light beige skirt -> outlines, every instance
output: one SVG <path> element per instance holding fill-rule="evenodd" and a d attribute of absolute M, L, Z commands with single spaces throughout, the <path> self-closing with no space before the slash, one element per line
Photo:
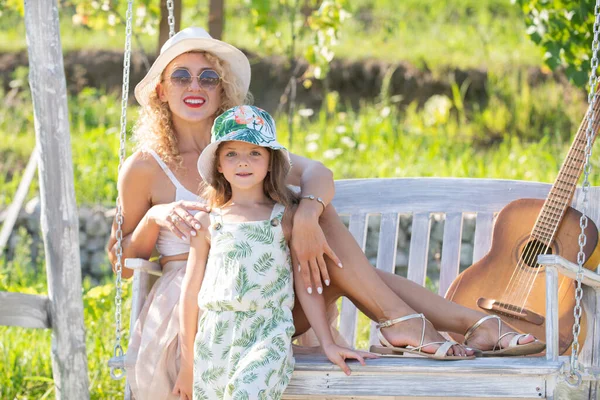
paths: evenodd
<path fill-rule="evenodd" d="M 163 274 L 155 283 L 147 298 L 131 335 L 129 346 L 127 350 L 125 365 L 128 383 L 136 400 L 160 399 L 177 400 L 179 396 L 171 395 L 179 370 L 180 360 L 180 347 L 178 338 L 179 330 L 179 316 L 178 307 L 182 282 L 185 272 L 186 261 L 172 261 L 165 264 L 163 268 Z"/>

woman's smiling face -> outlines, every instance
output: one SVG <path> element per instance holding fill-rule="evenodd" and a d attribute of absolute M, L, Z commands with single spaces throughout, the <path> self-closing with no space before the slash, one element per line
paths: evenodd
<path fill-rule="evenodd" d="M 201 87 L 196 77 L 200 76 L 204 70 L 214 70 L 213 66 L 202 53 L 184 53 L 175 58 L 166 68 L 163 74 L 163 78 L 157 87 L 157 92 L 161 101 L 168 103 L 174 120 L 178 119 L 188 122 L 194 123 L 213 117 L 221 105 L 222 99 L 222 86 L 219 84 L 211 88 Z M 175 80 L 170 79 L 172 75 L 177 76 L 185 73 L 186 70 L 193 77 L 189 85 L 181 85 Z"/>

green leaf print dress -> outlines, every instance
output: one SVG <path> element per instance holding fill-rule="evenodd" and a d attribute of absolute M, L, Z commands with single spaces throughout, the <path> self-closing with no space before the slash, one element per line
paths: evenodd
<path fill-rule="evenodd" d="M 224 223 L 219 211 L 215 209 L 211 212 L 211 246 L 204 278 L 198 299 L 199 308 L 204 311 L 199 320 L 194 349 L 194 400 L 231 399 L 280 399 L 291 377 L 294 367 L 291 342 L 294 331 L 292 312 L 294 300 L 290 253 L 282 230 L 283 205 L 275 204 L 269 220 Z"/>

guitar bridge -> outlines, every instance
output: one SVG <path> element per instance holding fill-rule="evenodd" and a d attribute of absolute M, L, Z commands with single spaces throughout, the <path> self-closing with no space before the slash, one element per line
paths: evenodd
<path fill-rule="evenodd" d="M 536 325 L 541 325 L 545 322 L 545 317 L 526 308 L 522 308 L 511 304 L 497 301 L 498 300 L 483 298 L 484 297 L 477 299 L 477 304 L 481 309 L 512 317 L 513 318 L 527 321 Z"/>

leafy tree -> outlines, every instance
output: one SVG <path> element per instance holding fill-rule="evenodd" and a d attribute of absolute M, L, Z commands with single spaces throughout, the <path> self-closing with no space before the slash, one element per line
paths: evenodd
<path fill-rule="evenodd" d="M 527 26 L 527 32 L 531 39 L 545 51 L 545 62 L 552 70 L 563 69 L 570 80 L 578 86 L 583 86 L 587 83 L 590 69 L 591 49 L 593 37 L 594 11 L 594 1 L 568 0 L 511 0 L 519 5 L 524 13 Z"/>
<path fill-rule="evenodd" d="M 300 49 L 310 66 L 303 78 L 310 78 L 323 79 L 329 71 L 329 64 L 334 56 L 333 48 L 337 41 L 341 25 L 351 15 L 348 11 L 349 0 L 281 0 L 277 1 L 267 0 L 245 0 L 249 7 L 255 34 L 259 43 L 269 48 L 281 50 L 286 52 L 291 61 L 297 57 L 296 50 L 301 39 L 308 39 L 304 48 Z M 287 16 L 287 21 L 279 19 L 283 15 Z M 289 36 L 283 30 L 290 29 Z"/>

